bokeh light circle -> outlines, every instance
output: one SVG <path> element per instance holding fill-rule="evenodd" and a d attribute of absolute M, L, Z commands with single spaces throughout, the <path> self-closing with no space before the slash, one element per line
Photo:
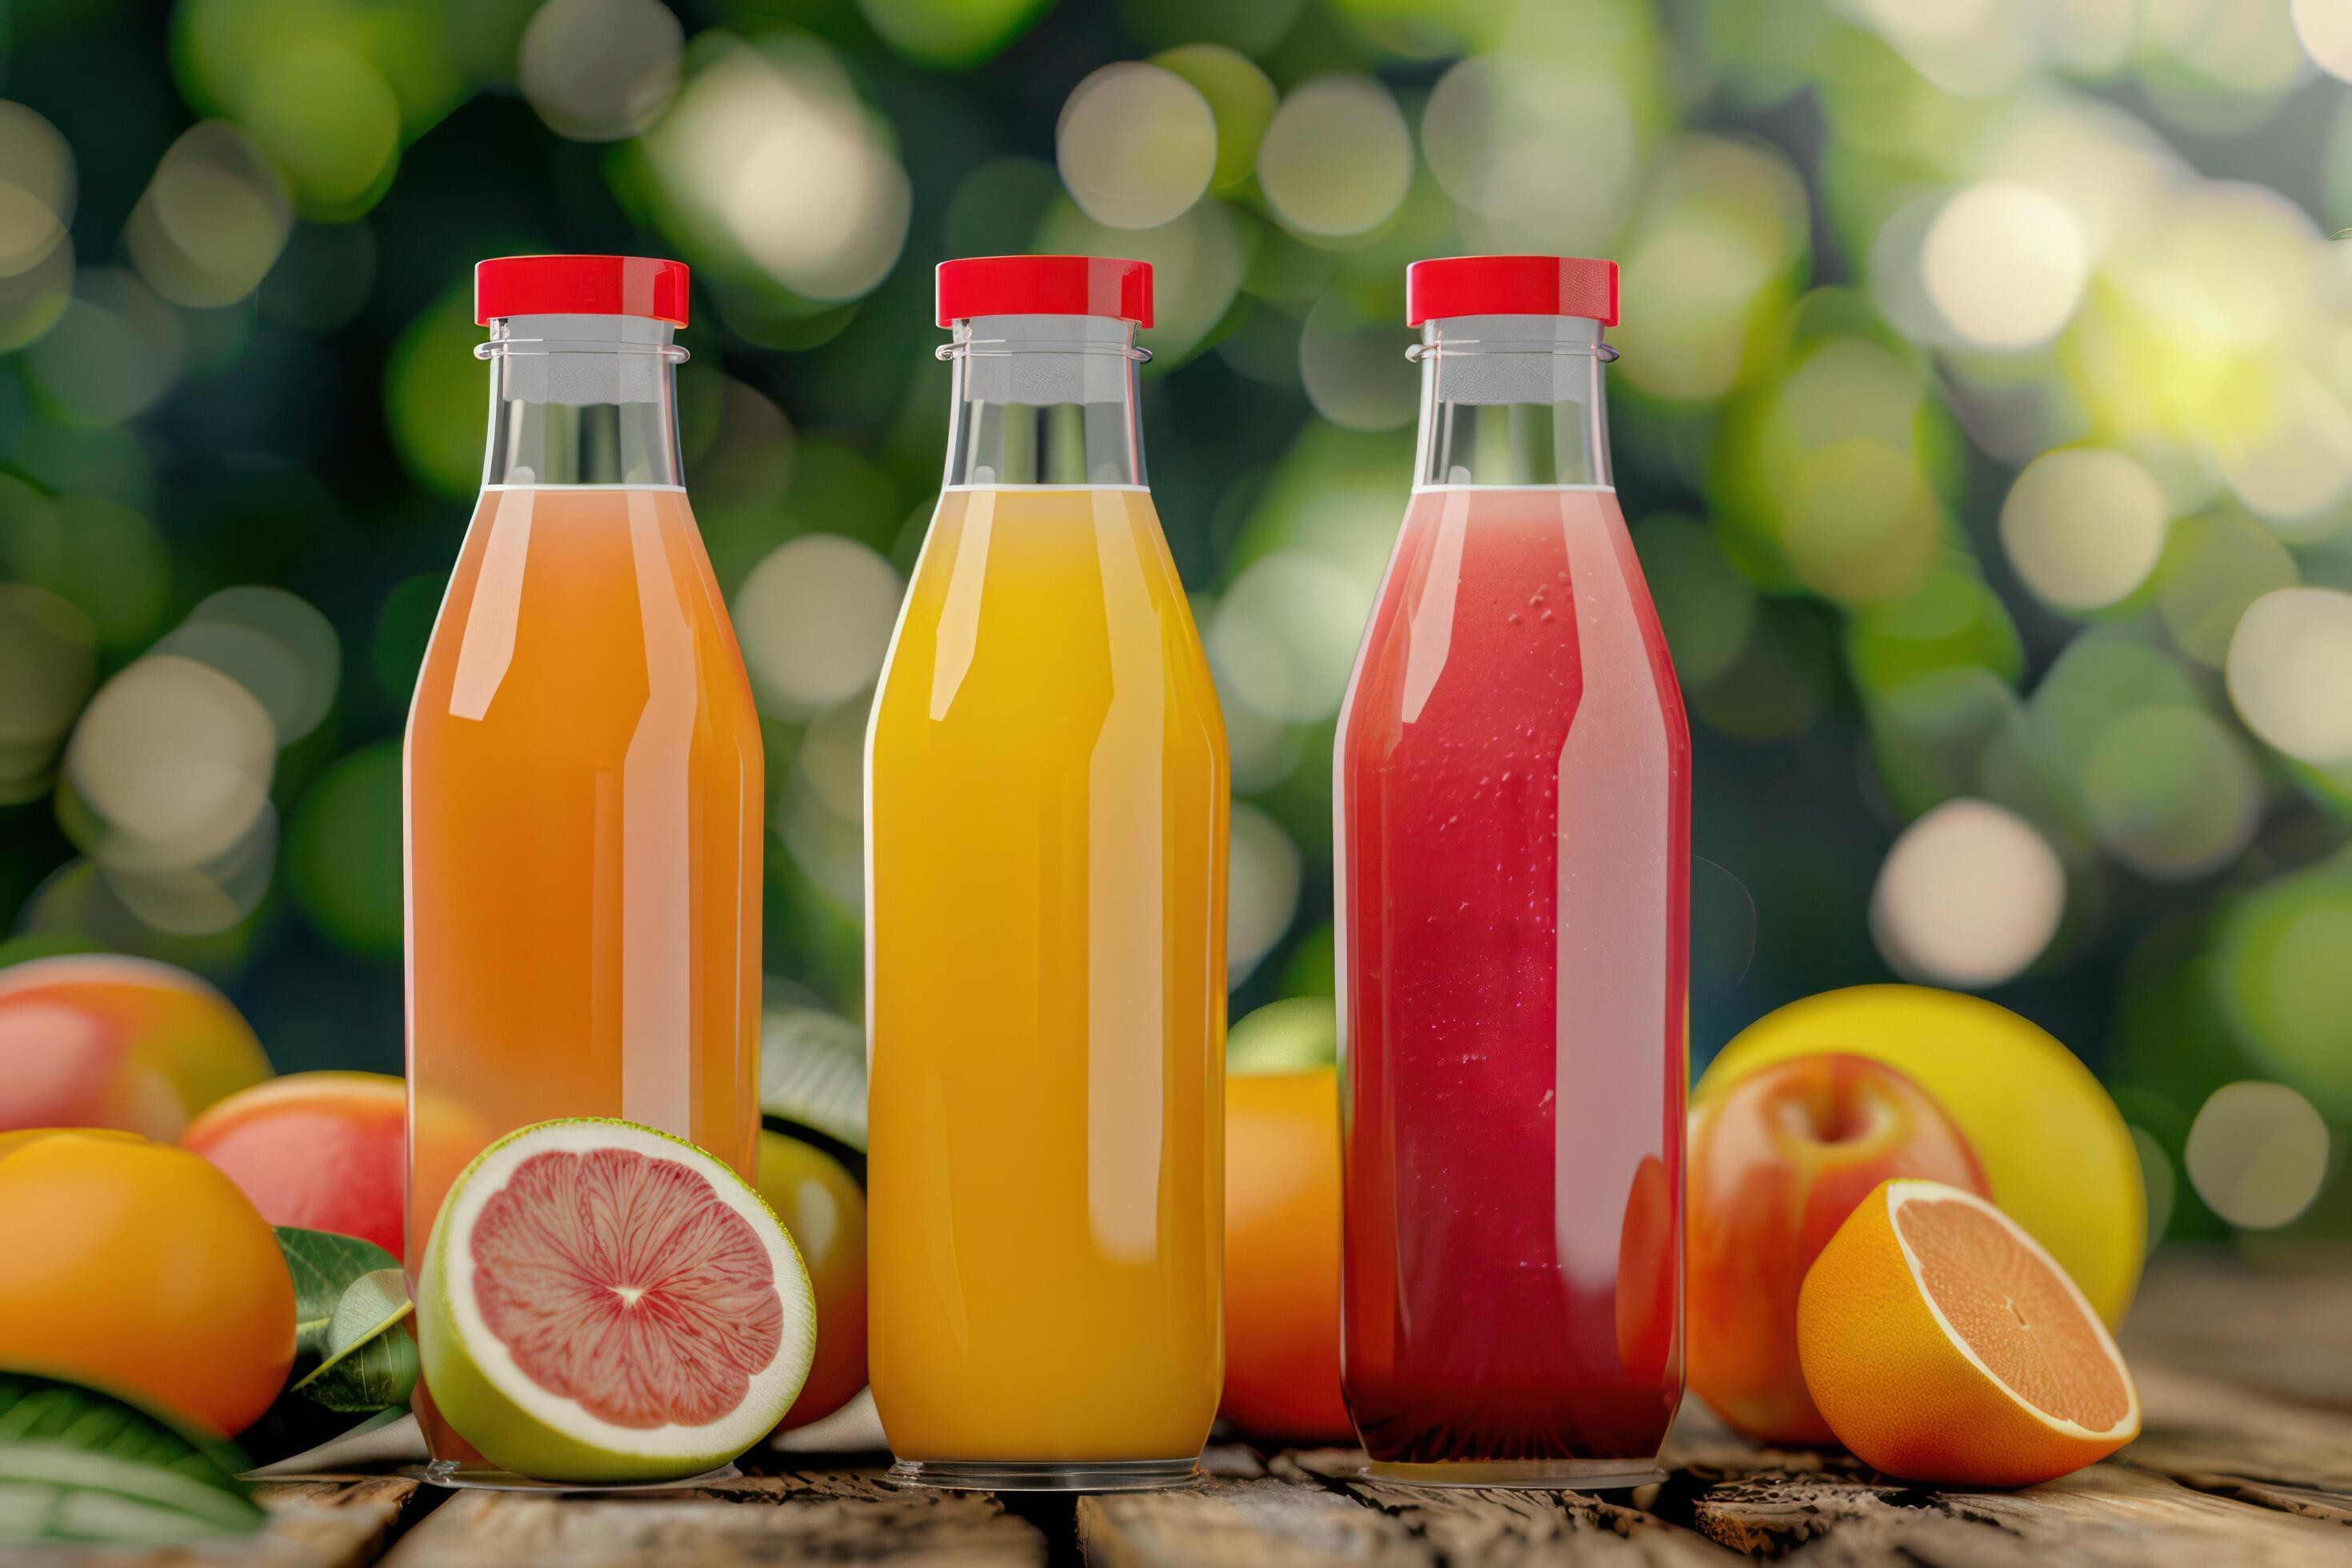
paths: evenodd
<path fill-rule="evenodd" d="M 289 889 L 305 912 L 336 944 L 355 952 L 388 956 L 399 954 L 404 938 L 403 867 L 400 850 L 403 765 L 400 742 L 392 740 L 363 746 L 337 760 L 306 789 L 294 808 L 288 832 L 285 856 Z"/>
<path fill-rule="evenodd" d="M 1251 973 L 1286 932 L 1296 914 L 1302 887 L 1303 867 L 1299 850 L 1277 823 L 1261 808 L 1237 802 L 1233 807 L 1230 825 L 1227 942 L 1228 984 L 1236 986 Z"/>
<path fill-rule="evenodd" d="M 1223 597 L 1205 637 L 1221 688 L 1270 718 L 1308 723 L 1335 714 L 1350 675 L 1368 597 L 1343 570 L 1305 552 L 1285 551 L 1263 557 L 1247 566 Z"/>
<path fill-rule="evenodd" d="M 2056 198 L 2033 186 L 2009 181 L 1983 181 L 1966 188 L 1948 200 L 1927 226 L 1919 262 L 1927 295 L 1958 342 L 1978 347 L 2008 350 L 2030 348 L 2053 337 L 2073 315 L 2089 280 L 2090 255 L 2081 223 Z"/>
<path fill-rule="evenodd" d="M 1917 587 L 1937 558 L 1941 510 L 1909 453 L 1873 440 L 1833 440 L 1804 454 L 1796 461 L 1779 541 L 1798 579 L 1820 595 L 1850 604 L 1864 604 L 1899 596 Z"/>
<path fill-rule="evenodd" d="M 835 55 L 812 37 L 776 34 L 757 47 L 739 44 L 718 55 L 691 78 L 644 143 L 665 196 L 691 227 L 713 229 L 772 281 L 811 300 L 844 300 L 862 296 L 887 276 L 905 240 L 913 199 L 908 177 Z"/>
<path fill-rule="evenodd" d="M 2181 652 L 2203 666 L 2220 668 L 2245 609 L 2268 592 L 2297 584 L 2299 569 L 2288 548 L 2272 533 L 2231 508 L 2175 521 L 2166 559 L 2159 567 L 2156 603 L 2160 619 Z"/>
<path fill-rule="evenodd" d="M 291 187 L 303 216 L 321 219 L 348 218 L 368 210 L 388 187 L 400 149 L 401 110 L 398 97 L 378 67 L 358 47 L 327 30 L 282 39 L 256 62 L 238 97 L 237 121 Z"/>
<path fill-rule="evenodd" d="M 858 0 L 857 9 L 893 50 L 919 64 L 953 69 L 971 67 L 997 55 L 1026 31 L 1049 7 L 1051 0 Z"/>
<path fill-rule="evenodd" d="M 1420 125 L 1423 149 L 1439 185 L 1458 204 L 1481 216 L 1497 247 L 1601 254 L 1632 209 L 1640 163 L 1640 137 L 1623 85 L 1606 68 L 1565 69 L 1534 54 L 1474 54 L 1451 67 L 1430 94 Z"/>
<path fill-rule="evenodd" d="M 2172 1159 L 2153 1135 L 2135 1125 L 2129 1129 L 2141 1169 L 2147 1206 L 2147 1242 L 2152 1249 L 2166 1235 L 2177 1201 L 2178 1179 Z"/>
<path fill-rule="evenodd" d="M 2154 570 L 2166 544 L 2168 518 L 2165 495 L 2146 468 L 2124 453 L 2095 448 L 2063 448 L 2040 456 L 2019 475 L 2002 508 L 1999 526 L 2005 551 L 2021 575 L 2038 596 L 2060 609 L 2080 612 L 2101 610 L 2135 593 Z"/>
<path fill-rule="evenodd" d="M 2274 530 L 2291 539 L 2312 539 L 2332 533 L 2343 521 L 2336 505 L 2352 487 L 2352 410 L 2320 379 L 2292 365 L 2275 366 L 2254 406 L 2212 432 L 2212 445 L 2232 492 Z"/>
<path fill-rule="evenodd" d="M 2057 930 L 2065 906 L 2065 875 L 2058 856 L 2038 831 L 2012 812 L 1982 799 L 1960 798 L 1938 805 L 1905 828 L 1881 866 L 1871 900 L 1871 930 L 1882 953 L 1895 969 L 1911 978 L 1966 989 L 1984 989 L 2013 979 L 2039 957 Z"/>
<path fill-rule="evenodd" d="M 1278 102 L 1278 93 L 1264 71 L 1243 53 L 1221 44 L 1198 42 L 1170 48 L 1153 57 L 1151 63 L 1181 77 L 1196 88 L 1207 101 L 1215 119 L 1216 151 L 1211 185 L 1220 191 L 1242 184 L 1255 172 L 1259 145 Z"/>
<path fill-rule="evenodd" d="M 2228 1223 L 2244 1229 L 2275 1228 L 2295 1219 L 2318 1194 L 2326 1175 L 2330 1141 L 2326 1124 L 2308 1100 L 2286 1084 L 2242 1079 L 2217 1089 L 2198 1111 L 2188 1136 L 2184 1162 L 2194 1188 L 2209 1207 Z"/>
<path fill-rule="evenodd" d="M 167 392 L 184 366 L 187 329 L 177 314 L 137 275 L 118 268 L 88 268 L 76 280 L 75 295 L 54 326 L 30 346 L 24 362 L 40 388 L 74 421 L 93 425 L 121 424 L 146 411 Z"/>
<path fill-rule="evenodd" d="M 1113 228 L 1153 228 L 1181 216 L 1207 190 L 1218 158 L 1218 124 L 1206 97 L 1185 78 L 1156 65 L 1125 61 L 1097 69 L 1078 82 L 1063 106 L 1056 132 L 1057 163 L 1064 184 L 1084 212 Z"/>
<path fill-rule="evenodd" d="M 655 123 L 678 91 L 684 36 L 676 14 L 656 0 L 546 0 L 530 17 L 520 40 L 517 68 L 520 89 L 543 121 L 560 135 L 582 142 L 611 142 L 639 134 Z"/>
<path fill-rule="evenodd" d="M 20 103 L 0 100 L 0 279 L 20 279 L 52 256 L 64 242 L 75 211 L 76 169 L 73 153 L 62 135 L 38 112 Z"/>
<path fill-rule="evenodd" d="M 91 821 L 84 848 L 108 867 L 135 873 L 176 871 L 202 867 L 236 848 L 267 809 L 277 750 L 276 730 L 260 701 L 231 678 L 197 660 L 166 655 L 141 658 L 106 682 L 85 710 L 68 745 L 65 771 Z"/>
<path fill-rule="evenodd" d="M 1644 206 L 1623 271 L 1623 328 L 1612 334 L 1628 356 L 1612 372 L 1653 395 L 1688 401 L 1718 399 L 1769 362 L 1762 353 L 1791 263 L 1801 253 L 1806 235 L 1807 196 L 1802 180 L 1784 157 L 1759 144 L 1711 137 L 1690 137 L 1678 144 L 1648 184 Z"/>
<path fill-rule="evenodd" d="M 1292 231 L 1314 237 L 1339 238 L 1366 233 L 1386 221 L 1402 205 L 1412 177 L 1412 139 L 1394 99 L 1379 82 L 1364 77 L 1329 76 L 1309 81 L 1294 90 L 1277 108 L 1260 144 L 1257 166 L 1260 185 L 1277 217 Z"/>
<path fill-rule="evenodd" d="M 2352 82 L 2352 8 L 2336 0 L 2292 0 L 2290 13 L 2295 34 L 2305 53 L 2322 69 L 2339 79 Z"/>
<path fill-rule="evenodd" d="M 341 641 L 324 615 L 299 596 L 273 586 L 247 585 L 223 590 L 209 596 L 192 610 L 181 626 L 158 644 L 156 651 L 172 652 L 212 665 L 243 684 L 269 712 L 281 747 L 292 744 L 313 731 L 336 700 L 341 672 Z"/>
<path fill-rule="evenodd" d="M 2265 1071 L 2305 1092 L 2330 1118 L 2352 1120 L 2352 1053 L 2345 1050 L 2345 1022 L 2352 1013 L 2352 867 L 2325 862 L 2274 879 L 2231 903 L 2221 922 L 2217 961 L 2220 996 L 2237 1041 Z"/>
<path fill-rule="evenodd" d="M 753 567 L 734 595 L 730 613 L 762 712 L 791 721 L 807 720 L 867 687 L 878 676 L 905 586 L 894 567 L 868 545 L 837 535 L 814 532 L 785 542 Z"/>
<path fill-rule="evenodd" d="M 2120 715 L 2104 727 L 2084 759 L 2080 781 L 2095 831 L 2109 851 L 2152 879 L 2186 879 L 2208 874 L 2232 862 L 2252 838 L 2263 806 L 2260 778 L 2237 737 L 2203 709 L 2156 704 Z"/>
<path fill-rule="evenodd" d="M 863 910 L 865 892 L 864 839 L 864 743 L 872 700 L 862 693 L 818 715 L 807 729 L 786 777 L 782 799 L 773 816 L 774 827 L 798 869 L 841 910 L 854 912 Z"/>
<path fill-rule="evenodd" d="M 0 804 L 16 804 L 45 792 L 57 750 L 95 683 L 98 661 L 96 632 L 88 616 L 73 604 L 39 586 L 22 583 L 0 583 L 0 668 L 7 676 L 0 684 Z"/>
<path fill-rule="evenodd" d="M 126 227 L 125 243 L 141 275 L 164 298 L 182 306 L 203 308 L 229 305 L 248 296 L 276 263 L 292 229 L 291 204 L 273 170 L 240 130 L 224 121 L 206 121 L 191 128 L 168 149 Z"/>
<path fill-rule="evenodd" d="M 1399 429 L 1413 421 L 1418 397 L 1415 377 L 1400 368 L 1412 338 L 1392 317 L 1374 317 L 1359 309 L 1343 290 L 1334 289 L 1321 296 L 1310 310 L 1299 339 L 1298 360 L 1301 383 L 1316 411 L 1337 426 L 1358 430 Z"/>
<path fill-rule="evenodd" d="M 2333 588 L 2294 587 L 2275 590 L 2256 600 L 2243 614 L 2230 642 L 2225 667 L 2227 689 L 2240 715 L 2257 736 L 2284 753 L 2316 766 L 2328 766 L 2352 760 L 2352 594 Z"/>
<path fill-rule="evenodd" d="M 1057 201 L 1038 230 L 1034 249 L 1047 253 L 1118 255 L 1144 261 L 1152 266 L 1155 324 L 1138 338 L 1155 356 L 1147 371 L 1162 374 L 1182 363 L 1225 315 L 1243 283 L 1247 264 L 1246 239 L 1254 237 L 1223 200 L 1198 201 L 1173 221 L 1150 229 L 1115 229 L 1095 221 L 1069 201 Z"/>

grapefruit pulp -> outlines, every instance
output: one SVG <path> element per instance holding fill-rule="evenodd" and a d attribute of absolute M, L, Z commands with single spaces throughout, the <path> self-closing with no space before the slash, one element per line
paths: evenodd
<path fill-rule="evenodd" d="M 628 1121 L 581 1119 L 546 1122 L 512 1133 L 485 1150 L 453 1184 L 432 1231 L 419 1287 L 419 1336 L 425 1378 L 439 1413 L 489 1461 L 522 1476 L 556 1482 L 628 1482 L 684 1479 L 726 1464 L 774 1428 L 800 1391 L 812 1364 L 816 1322 L 811 1282 L 794 1243 L 753 1187 L 698 1146 Z"/>

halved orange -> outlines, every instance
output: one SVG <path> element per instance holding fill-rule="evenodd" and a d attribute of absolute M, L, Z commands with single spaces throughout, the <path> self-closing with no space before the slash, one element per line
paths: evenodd
<path fill-rule="evenodd" d="M 2107 1331 L 2079 1289 L 2040 1244 L 1988 1200 L 1945 1184 L 1896 1178 L 1881 1184 L 1840 1226 L 1806 1275 L 1798 1303 L 1799 1350 L 1807 1386 L 1833 1433 L 1856 1457 L 1886 1474 L 1937 1482 L 2021 1487 L 2063 1475 L 2114 1452 L 2138 1435 L 2141 1411 L 2128 1371 Z"/>

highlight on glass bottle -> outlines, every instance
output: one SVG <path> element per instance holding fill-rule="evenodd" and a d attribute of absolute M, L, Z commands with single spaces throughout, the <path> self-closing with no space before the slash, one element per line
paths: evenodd
<path fill-rule="evenodd" d="M 560 1117 L 617 1116 L 689 1139 L 750 1178 L 756 1162 L 762 750 L 749 683 L 681 482 L 673 379 L 688 304 L 688 269 L 677 262 L 618 257 L 527 257 L 484 261 L 477 271 L 478 320 L 489 329 L 490 411 L 483 489 L 422 665 L 404 742 L 409 1184 L 405 1263 L 414 1280 L 446 1192 L 477 1152 L 509 1131 Z M 509 1483 L 446 1423 L 421 1384 L 416 1405 L 439 1479 Z M 420 1316 L 441 1310 L 420 1294 Z"/>
<path fill-rule="evenodd" d="M 952 260 L 939 269 L 939 324 L 950 329 L 953 410 L 943 492 L 911 581 L 873 710 L 867 746 L 867 1019 L 869 1033 L 869 1370 L 877 1407 L 902 1478 L 929 1484 L 1026 1489 L 1161 1487 L 1192 1477 L 1220 1396 L 1227 750 L 1206 661 L 1145 482 L 1133 334 L 1150 321 L 1150 268 L 1134 261 L 1054 256 Z"/>
<path fill-rule="evenodd" d="M 1409 322 L 1423 331 L 1418 477 L 1341 712 L 1335 763 L 1335 861 L 1343 1121 L 1343 1393 L 1376 1470 L 1397 1479 L 1467 1485 L 1621 1486 L 1647 1476 L 1680 1397 L 1688 733 L 1674 671 L 1611 484 L 1601 374 L 1617 300 L 1613 263 L 1517 256 L 1423 261 L 1408 270 Z"/>

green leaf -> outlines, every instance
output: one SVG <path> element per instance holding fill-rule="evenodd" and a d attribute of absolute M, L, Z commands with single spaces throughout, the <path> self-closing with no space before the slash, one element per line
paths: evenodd
<path fill-rule="evenodd" d="M 290 1389 L 336 1412 L 364 1412 L 406 1403 L 418 1376 L 418 1354 L 414 1338 L 398 1328 L 414 1310 L 403 1271 L 394 1268 L 372 1271 L 350 1284 L 340 1300 L 330 1321 L 323 1360 Z"/>
<path fill-rule="evenodd" d="M 191 1429 L 114 1394 L 35 1373 L 0 1371 L 0 1544 L 116 1542 L 161 1545 L 256 1532 L 268 1518 L 237 1476 L 247 1461 L 233 1445 Z"/>
<path fill-rule="evenodd" d="M 335 1312 L 345 1292 L 362 1276 L 399 1268 L 398 1261 L 378 1246 L 359 1238 L 335 1233 L 278 1226 L 275 1230 L 296 1292 L 297 1340 L 293 1375 L 297 1382 L 308 1376 L 330 1354 L 329 1337 Z"/>

